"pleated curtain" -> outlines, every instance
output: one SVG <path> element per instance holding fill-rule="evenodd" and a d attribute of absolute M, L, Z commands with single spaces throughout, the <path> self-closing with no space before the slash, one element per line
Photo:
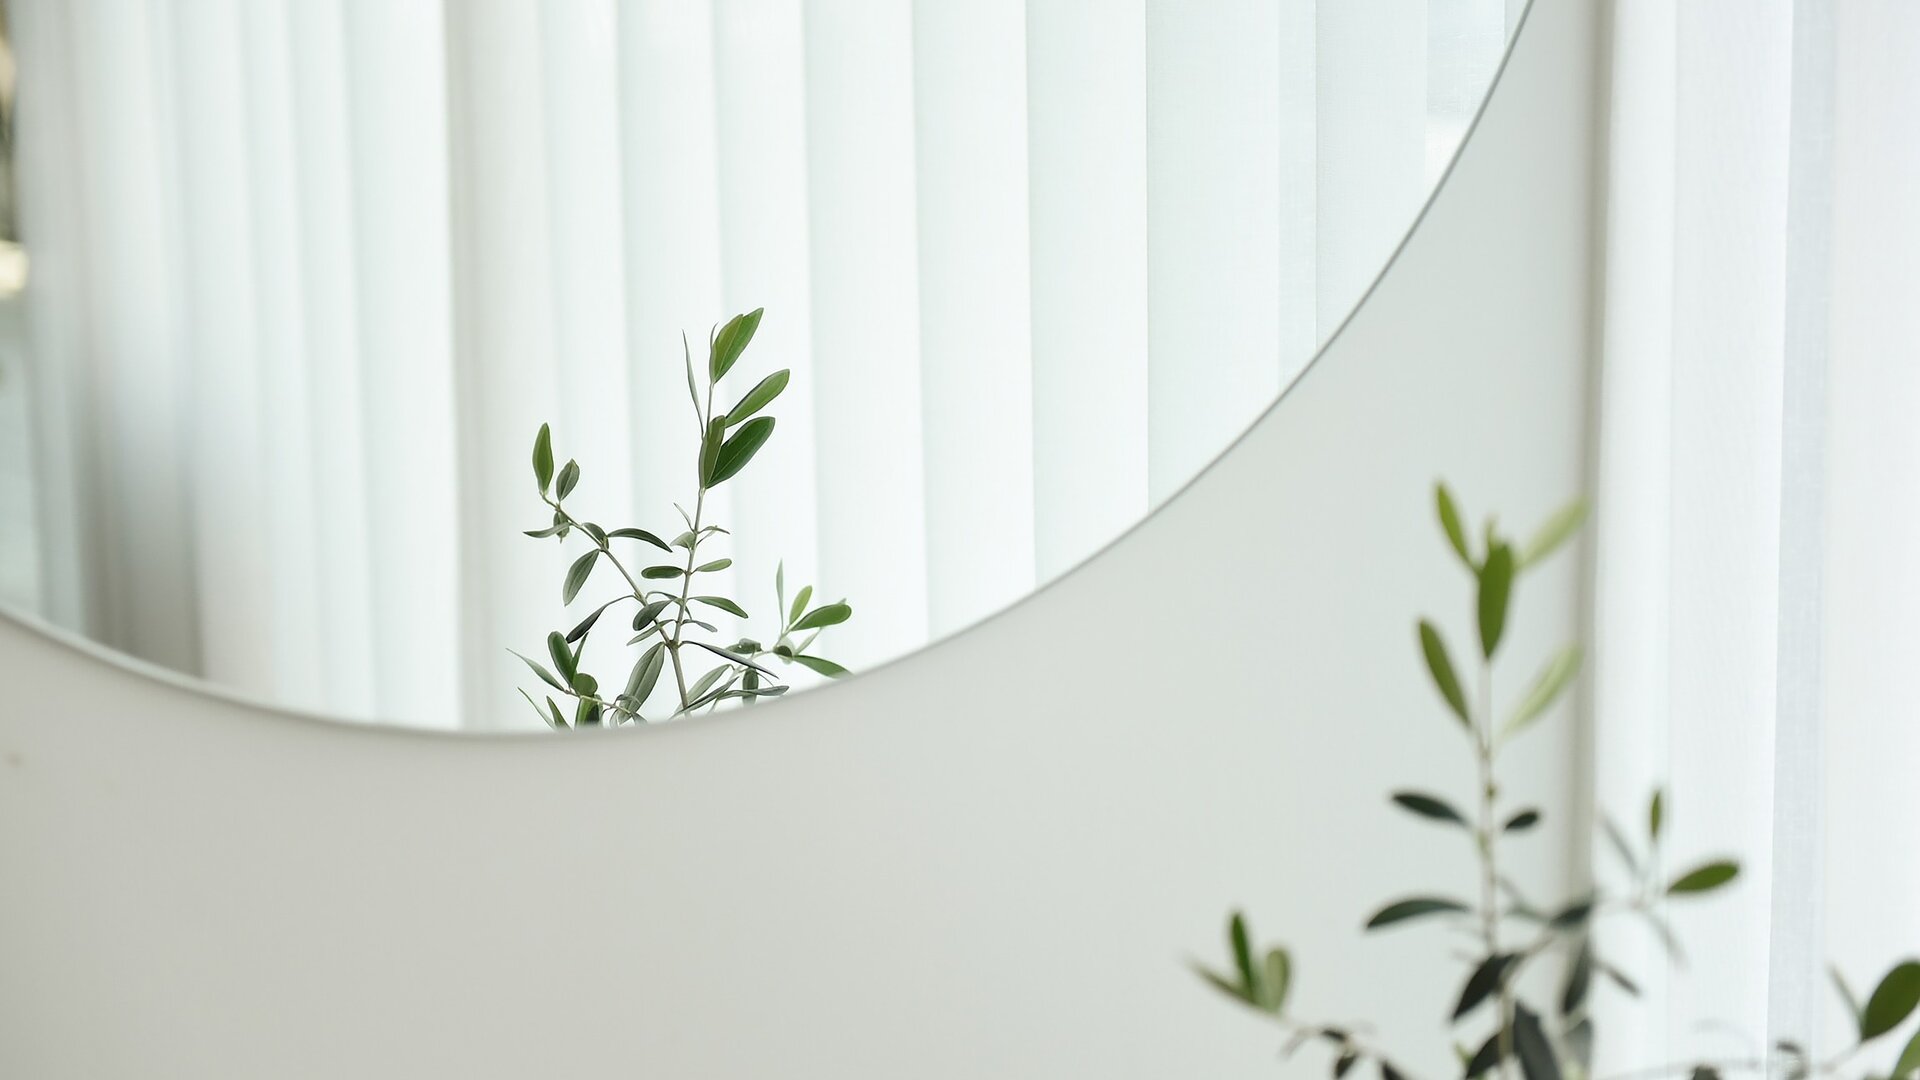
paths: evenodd
<path fill-rule="evenodd" d="M 137 655 L 300 708 L 447 728 L 530 727 L 511 656 L 572 621 L 558 602 L 566 555 L 519 535 L 544 524 L 526 460 L 539 423 L 584 468 L 577 509 L 603 523 L 679 531 L 673 504 L 692 498 L 693 449 L 679 344 L 735 311 L 766 307 L 742 373 L 794 369 L 768 449 L 709 503 L 735 561 L 720 590 L 769 622 L 775 566 L 856 608 L 820 647 L 862 669 L 989 615 L 1087 556 L 1184 484 L 1295 377 L 1384 265 L 1469 124 L 1520 11 L 1506 0 L 340 0 L 21 0 L 13 5 L 22 193 L 43 613 Z"/>
<path fill-rule="evenodd" d="M 1640 834 L 1650 791 L 1668 787 L 1667 873 L 1722 853 L 1742 859 L 1742 879 L 1726 899 L 1668 905 L 1688 958 L 1676 967 L 1644 926 L 1626 925 L 1601 935 L 1601 950 L 1643 980 L 1644 1002 L 1604 987 L 1595 1075 L 1701 1057 L 1761 1059 L 1783 1038 L 1828 1057 L 1852 1045 L 1854 1021 L 1828 978 L 1831 964 L 1863 997 L 1894 962 L 1920 952 L 1920 824 L 1911 793 L 1920 744 L 1914 689 L 1920 645 L 1920 424 L 1920 209 L 1920 8 L 1893 0 L 1796 0 L 1778 3 L 1621 1 L 1610 9 L 1613 60 L 1598 471 L 1594 723 L 1595 794 L 1600 808 Z M 1849 1065 L 1850 1074 L 1887 1075 L 1906 1035 Z M 1619 884 L 1624 870 L 1607 842 L 1596 841 L 1592 855 L 1602 884 Z"/>

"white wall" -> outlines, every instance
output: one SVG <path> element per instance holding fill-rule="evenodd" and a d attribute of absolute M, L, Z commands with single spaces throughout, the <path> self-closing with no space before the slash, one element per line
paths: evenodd
<path fill-rule="evenodd" d="M 1411 935 L 1358 941 L 1360 914 L 1396 891 L 1463 879 L 1466 860 L 1385 806 L 1386 789 L 1433 778 L 1459 745 L 1416 664 L 1411 625 L 1425 611 L 1459 626 L 1468 595 L 1429 521 L 1429 483 L 1444 474 L 1475 507 L 1531 520 L 1582 485 L 1588 352 L 1594 4 L 1554 0 L 1537 10 L 1465 156 L 1394 267 L 1313 371 L 1220 462 L 1156 516 L 1077 572 L 977 629 L 841 686 L 708 722 L 594 738 L 459 739 L 302 722 L 206 695 L 0 621 L 0 1075 L 28 1077 L 1061 1077 L 1271 1076 L 1277 1037 L 1205 992 L 1181 967 L 1187 955 L 1215 956 L 1221 914 L 1235 903 L 1297 947 L 1302 1008 L 1403 1020 L 1383 1041 L 1420 1066 L 1448 1061 L 1438 1006 L 1458 975 L 1440 939 Z M 1532 579 L 1516 615 L 1519 669 L 1580 624 L 1577 559 Z M 1576 786 L 1577 729 L 1562 720 L 1521 743 L 1514 793 L 1564 811 Z M 1545 832 L 1520 875 L 1552 885 L 1573 875 L 1573 848 Z"/>

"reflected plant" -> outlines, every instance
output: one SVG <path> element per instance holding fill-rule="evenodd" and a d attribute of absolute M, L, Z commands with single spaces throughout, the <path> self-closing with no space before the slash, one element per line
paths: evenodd
<path fill-rule="evenodd" d="M 1424 667 L 1474 760 L 1477 800 L 1470 813 L 1427 791 L 1402 790 L 1391 793 L 1392 805 L 1433 825 L 1459 832 L 1476 863 L 1480 894 L 1473 900 L 1438 894 L 1409 895 L 1382 906 L 1364 923 L 1368 932 L 1420 921 L 1467 933 L 1475 943 L 1463 981 L 1445 998 L 1453 1025 L 1479 1020 L 1492 1030 L 1478 1040 L 1453 1044 L 1466 1080 L 1496 1072 L 1508 1080 L 1517 1072 L 1527 1080 L 1585 1080 L 1590 1074 L 1595 1030 L 1588 999 L 1597 979 L 1637 998 L 1636 979 L 1595 951 L 1591 930 L 1604 917 L 1643 921 L 1662 943 L 1673 963 L 1683 962 L 1680 943 L 1660 911 L 1665 901 L 1709 895 L 1737 879 L 1740 865 L 1732 859 L 1713 859 L 1667 879 L 1657 876 L 1668 810 L 1663 792 L 1655 791 L 1646 807 L 1643 839 L 1636 843 L 1611 817 L 1602 817 L 1601 831 L 1628 874 L 1629 886 L 1618 893 L 1597 888 L 1549 907 L 1536 904 L 1502 871 L 1501 849 L 1541 824 L 1539 808 L 1503 804 L 1498 771 L 1501 750 L 1548 715 L 1572 682 L 1582 660 L 1578 646 L 1566 646 L 1549 659 L 1505 715 L 1495 713 L 1493 675 L 1517 582 L 1576 533 L 1587 513 L 1578 500 L 1552 515 L 1524 545 L 1517 546 L 1488 519 L 1478 551 L 1470 541 L 1456 504 L 1445 485 L 1436 486 L 1437 513 L 1446 541 L 1475 582 L 1476 679 L 1471 695 L 1436 624 L 1420 619 L 1417 636 Z M 1246 919 L 1235 911 L 1226 928 L 1232 966 L 1224 971 L 1195 968 L 1216 989 L 1274 1022 L 1288 1035 L 1286 1055 L 1316 1041 L 1330 1047 L 1335 1080 L 1365 1061 L 1376 1066 L 1382 1080 L 1404 1080 L 1411 1075 L 1364 1035 L 1368 1025 L 1305 1020 L 1291 1008 L 1292 956 L 1283 946 L 1256 950 Z M 1649 1080 L 1684 1075 L 1700 1080 L 1750 1072 L 1788 1077 L 1837 1076 L 1864 1048 L 1896 1030 L 1920 1005 L 1920 961 L 1895 964 L 1862 1004 L 1835 970 L 1832 978 L 1856 1023 L 1856 1037 L 1844 1051 L 1816 1061 L 1798 1042 L 1780 1041 L 1767 1054 L 1744 1059 L 1673 1062 L 1631 1071 L 1607 1080 Z M 1545 1004 L 1528 1001 L 1517 986 L 1521 974 L 1555 954 L 1565 961 L 1557 993 Z M 1898 1080 L 1920 1076 L 1920 1032 L 1906 1043 L 1891 1071 L 1873 1074 Z"/>
<path fill-rule="evenodd" d="M 776 419 L 763 413 L 787 387 L 791 372 L 783 368 L 761 379 L 724 412 L 714 411 L 715 391 L 737 363 L 759 327 L 763 308 L 732 318 L 711 333 L 704 380 L 696 376 L 690 348 L 683 335 L 688 390 L 698 431 L 697 487 L 692 514 L 675 504 L 685 528 L 670 543 L 651 531 L 635 527 L 607 528 L 576 516 L 565 503 L 580 482 L 581 467 L 571 459 L 556 472 L 550 427 L 542 424 L 533 446 L 532 463 L 540 497 L 551 512 L 551 523 L 525 535 L 563 543 L 577 533 L 592 545 L 570 563 L 562 587 L 562 603 L 572 605 L 602 563 L 617 571 L 625 590 L 592 608 L 569 632 L 552 631 L 546 639 L 548 665 L 516 652 L 549 689 L 573 702 L 569 710 L 544 691 L 540 700 L 521 690 L 543 722 L 556 729 L 621 725 L 694 714 L 736 699 L 748 704 L 790 689 L 768 664 L 798 664 L 831 679 L 847 674 L 843 666 L 809 651 L 821 631 L 850 619 L 851 608 L 844 600 L 810 607 L 815 590 L 803 585 L 788 604 L 782 564 L 775 572 L 777 626 L 768 644 L 743 636 L 721 645 L 720 629 L 707 618 L 746 620 L 749 613 L 731 597 L 694 592 L 700 578 L 730 567 L 730 557 L 712 557 L 711 546 L 729 531 L 707 520 L 707 494 L 743 471 L 772 436 Z M 584 645 L 609 611 L 628 603 L 634 605 L 627 646 L 640 649 L 618 693 L 606 694 L 601 680 L 580 669 Z M 613 548 L 617 540 L 660 550 L 674 559 L 632 571 Z M 663 680 L 672 686 L 668 704 L 654 707 L 652 700 Z M 694 667 L 719 660 L 695 677 Z"/>

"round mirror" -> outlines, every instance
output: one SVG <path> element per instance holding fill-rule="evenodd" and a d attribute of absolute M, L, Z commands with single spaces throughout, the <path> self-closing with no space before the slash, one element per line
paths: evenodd
<path fill-rule="evenodd" d="M 596 0 L 538 5 L 332 2 L 151 5 L 13 0 L 7 12 L 5 246 L 0 255 L 0 601 L 127 653 L 289 707 L 349 719 L 481 732 L 652 722 L 752 704 L 874 666 L 997 611 L 1088 557 L 1185 484 L 1293 380 L 1382 269 L 1464 136 L 1502 56 L 1513 18 L 1506 0 L 1396 0 L 1351 4 L 1145 0 Z"/>

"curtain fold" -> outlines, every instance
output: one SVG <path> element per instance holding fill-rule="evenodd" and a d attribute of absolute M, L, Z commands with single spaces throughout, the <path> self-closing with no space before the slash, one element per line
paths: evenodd
<path fill-rule="evenodd" d="M 773 441 L 749 471 L 714 494 L 709 513 L 734 531 L 724 590 L 770 625 L 774 567 L 857 609 L 822 645 L 859 670 L 986 616 L 1086 557 L 1187 481 L 1294 377 L 1383 266 L 1484 93 L 1512 18 L 1504 0 L 1165 3 L 1158 0 L 578 0 L 541 4 L 496 0 L 17 0 L 21 160 L 39 487 L 42 610 L 124 650 L 300 707 L 430 726 L 528 727 L 509 648 L 536 649 L 546 629 L 572 624 L 557 597 L 566 557 L 519 534 L 543 523 L 526 475 L 526 448 L 541 421 L 585 471 L 576 501 L 599 520 L 678 532 L 671 503 L 691 501 L 693 464 L 679 343 L 737 310 L 768 308 L 748 369 L 794 368 Z"/>
<path fill-rule="evenodd" d="M 1846 1047 L 1851 1021 L 1825 980 L 1829 959 L 1863 990 L 1920 942 L 1920 908 L 1885 897 L 1912 896 L 1920 822 L 1908 809 L 1904 775 L 1920 751 L 1902 677 L 1916 591 L 1909 541 L 1920 534 L 1920 465 L 1910 419 L 1920 404 L 1911 358 L 1920 330 L 1912 302 L 1920 221 L 1906 197 L 1920 171 L 1911 136 L 1920 107 L 1920 21 L 1899 3 L 1662 4 L 1623 0 L 1612 7 L 1612 80 L 1598 488 L 1594 727 L 1597 801 L 1634 832 L 1654 787 L 1670 787 L 1666 873 L 1718 852 L 1740 857 L 1743 881 L 1726 899 L 1666 905 L 1691 961 L 1671 968 L 1643 926 L 1602 935 L 1600 948 L 1646 982 L 1648 1002 L 1601 998 L 1597 1074 L 1698 1056 L 1754 1057 L 1782 1038 L 1830 1052 Z M 1595 845 L 1600 881 L 1624 880 L 1608 845 Z"/>

